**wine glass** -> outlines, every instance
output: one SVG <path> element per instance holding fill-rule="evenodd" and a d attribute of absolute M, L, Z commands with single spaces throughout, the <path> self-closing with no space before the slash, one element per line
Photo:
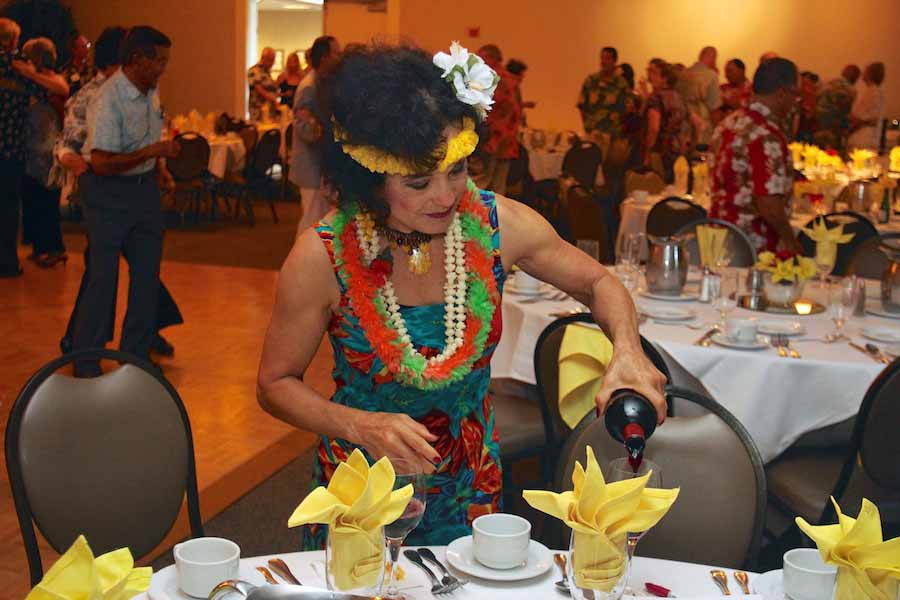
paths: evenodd
<path fill-rule="evenodd" d="M 719 312 L 719 327 L 723 332 L 725 329 L 725 324 L 728 314 L 736 308 L 739 292 L 739 284 L 740 276 L 738 270 L 724 270 L 718 276 L 718 285 L 710 285 L 710 295 L 713 308 Z"/>
<path fill-rule="evenodd" d="M 836 330 L 827 336 L 833 341 L 846 339 L 843 329 L 846 323 L 853 311 L 857 300 L 857 288 L 852 278 L 836 279 L 831 284 L 828 297 L 829 297 L 830 314 Z"/>
<path fill-rule="evenodd" d="M 413 488 L 413 494 L 402 515 L 392 523 L 385 526 L 384 531 L 390 559 L 387 577 L 387 589 L 384 597 L 395 600 L 408 600 L 408 597 L 400 592 L 397 587 L 395 566 L 398 560 L 403 543 L 407 535 L 417 527 L 424 515 L 426 504 L 426 496 L 425 477 L 420 462 L 402 458 L 390 458 L 395 472 L 394 491 L 411 484 Z"/>
<path fill-rule="evenodd" d="M 650 473 L 646 486 L 653 488 L 662 488 L 661 468 L 650 460 L 644 459 L 636 465 L 626 457 L 613 460 L 609 464 L 607 478 L 608 482 L 622 481 L 642 477 Z M 627 542 L 628 564 L 631 564 L 637 544 L 646 532 L 627 532 Z M 633 594 L 629 581 L 626 585 L 625 594 Z"/>

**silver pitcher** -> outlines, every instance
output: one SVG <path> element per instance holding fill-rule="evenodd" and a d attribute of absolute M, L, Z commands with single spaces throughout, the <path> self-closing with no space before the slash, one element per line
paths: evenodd
<path fill-rule="evenodd" d="M 649 246 L 649 254 L 646 272 L 646 279 L 648 291 L 655 294 L 676 296 L 680 295 L 687 279 L 688 259 L 685 246 L 686 236 L 648 236 Z"/>
<path fill-rule="evenodd" d="M 881 292 L 882 306 L 884 310 L 893 313 L 900 313 L 900 240 L 894 239 L 888 239 L 881 242 L 880 248 L 888 258 L 888 264 L 882 276 L 881 287 Z"/>

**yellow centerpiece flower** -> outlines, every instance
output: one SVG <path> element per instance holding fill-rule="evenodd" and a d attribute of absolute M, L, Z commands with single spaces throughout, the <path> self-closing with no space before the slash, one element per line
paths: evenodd
<path fill-rule="evenodd" d="M 865 149 L 858 149 L 858 148 L 851 151 L 849 155 L 853 165 L 853 168 L 857 171 L 862 171 L 871 167 L 876 155 L 873 151 Z"/>
<path fill-rule="evenodd" d="M 900 146 L 895 146 L 890 152 L 890 171 L 895 172 L 900 172 Z"/>
<path fill-rule="evenodd" d="M 558 494 L 549 491 L 525 490 L 522 497 L 534 508 L 561 520 L 573 530 L 572 556 L 571 560 L 576 587 L 607 592 L 614 589 L 624 575 L 627 564 L 626 537 L 628 533 L 640 533 L 649 530 L 665 515 L 678 496 L 679 489 L 666 490 L 646 487 L 650 473 L 640 477 L 607 484 L 591 447 L 587 446 L 586 469 L 577 461 L 572 476 L 573 490 Z"/>
<path fill-rule="evenodd" d="M 412 484 L 394 491 L 395 472 L 389 458 L 382 458 L 370 468 L 363 454 L 357 448 L 345 462 L 339 464 L 327 487 L 318 487 L 309 494 L 295 510 L 288 521 L 289 528 L 311 523 L 328 524 L 331 550 L 327 567 L 336 588 L 340 590 L 371 588 L 378 585 L 383 573 L 384 547 L 383 527 L 401 516 L 413 494 Z"/>
<path fill-rule="evenodd" d="M 759 270 L 770 273 L 773 283 L 791 283 L 805 281 L 816 274 L 816 265 L 812 259 L 794 254 L 788 251 L 782 251 L 777 254 L 767 251 L 759 254 L 757 263 L 753 267 Z"/>
<path fill-rule="evenodd" d="M 876 506 L 867 499 L 863 498 L 861 509 L 857 519 L 844 515 L 836 501 L 832 498 L 839 522 L 833 525 L 813 526 L 800 517 L 795 518 L 797 525 L 815 542 L 824 561 L 838 567 L 834 600 L 895 600 L 898 596 L 898 580 L 900 576 L 900 537 L 884 542 L 879 512 Z"/>

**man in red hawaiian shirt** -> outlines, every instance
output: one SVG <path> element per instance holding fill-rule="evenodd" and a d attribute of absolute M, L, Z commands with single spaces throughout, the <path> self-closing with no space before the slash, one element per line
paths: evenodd
<path fill-rule="evenodd" d="M 495 70 L 501 79 L 493 96 L 494 103 L 487 117 L 488 138 L 478 150 L 483 163 L 481 169 L 473 164 L 473 179 L 480 189 L 493 191 L 501 195 L 506 193 L 507 178 L 512 160 L 519 157 L 519 142 L 518 138 L 523 116 L 523 109 L 515 94 L 515 79 L 502 67 L 502 53 L 496 45 L 488 44 L 479 49 L 478 53 L 488 66 Z"/>
<path fill-rule="evenodd" d="M 797 68 L 791 61 L 781 58 L 774 58 L 760 65 L 755 74 L 753 84 L 754 95 L 748 107 L 737 110 L 724 120 L 716 130 L 713 139 L 712 207 L 709 216 L 732 222 L 745 231 L 758 251 L 775 251 L 780 248 L 800 252 L 801 248 L 790 225 L 787 209 L 788 199 L 792 190 L 792 170 L 785 132 L 780 124 L 785 123 L 798 98 Z"/>

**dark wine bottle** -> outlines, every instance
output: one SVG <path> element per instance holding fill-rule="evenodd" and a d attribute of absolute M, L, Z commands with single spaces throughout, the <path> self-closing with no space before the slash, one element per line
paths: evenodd
<path fill-rule="evenodd" d="M 647 439 L 651 438 L 657 423 L 657 413 L 652 404 L 643 396 L 631 389 L 620 389 L 613 392 L 605 414 L 605 424 L 608 431 L 613 438 L 624 444 L 628 454 L 629 462 L 635 471 L 640 467 Z"/>

